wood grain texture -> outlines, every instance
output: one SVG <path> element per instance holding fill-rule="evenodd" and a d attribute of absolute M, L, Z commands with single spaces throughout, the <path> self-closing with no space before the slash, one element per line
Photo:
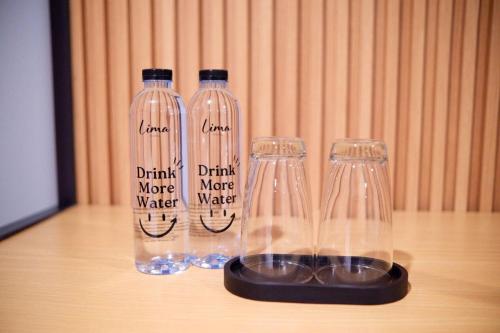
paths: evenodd
<path fill-rule="evenodd" d="M 104 2 L 71 0 L 72 59 L 78 203 L 128 203 L 128 168 L 122 167 L 127 159 L 126 115 L 132 96 L 142 87 L 141 68 L 154 66 L 174 69 L 174 85 L 187 103 L 198 87 L 198 70 L 202 67 L 225 67 L 229 69 L 229 87 L 240 101 L 242 112 L 242 169 L 246 172 L 249 144 L 253 137 L 275 135 L 304 137 L 308 147 L 307 164 L 315 205 L 319 205 L 319 195 L 324 176 L 324 168 L 332 142 L 343 137 L 384 139 L 388 147 L 394 208 L 405 210 L 484 210 L 500 210 L 500 196 L 495 189 L 500 175 L 498 157 L 499 87 L 498 0 L 325 0 L 321 1 L 289 0 L 108 0 Z"/>
<path fill-rule="evenodd" d="M 469 213 L 421 213 L 397 212 L 394 216 L 394 259 L 408 269 L 411 288 L 408 295 L 399 302 L 377 306 L 301 304 L 251 301 L 231 294 L 223 287 L 223 270 L 209 270 L 192 267 L 180 275 L 157 277 L 139 273 L 134 269 L 132 228 L 123 225 L 132 222 L 131 210 L 126 207 L 75 206 L 44 222 L 0 242 L 0 289 L 2 293 L 0 324 L 4 332 L 166 332 L 234 332 L 236 326 L 239 332 L 429 332 L 440 331 L 462 333 L 499 331 L 500 266 L 484 264 L 500 262 L 500 244 L 497 237 L 500 233 L 499 214 Z M 221 313 L 225 315 L 221 326 Z"/>

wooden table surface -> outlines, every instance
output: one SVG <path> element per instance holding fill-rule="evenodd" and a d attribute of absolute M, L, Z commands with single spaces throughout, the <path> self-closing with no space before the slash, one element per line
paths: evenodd
<path fill-rule="evenodd" d="M 394 213 L 395 260 L 407 268 L 410 275 L 411 290 L 403 300 L 392 304 L 369 306 L 272 303 L 247 300 L 230 294 L 223 286 L 223 272 L 219 270 L 204 270 L 193 267 L 183 274 L 174 276 L 149 276 L 136 272 L 133 263 L 133 245 L 130 209 L 125 207 L 75 206 L 50 219 L 0 242 L 0 332 L 9 332 L 285 332 L 500 332 L 500 214 L 458 213 Z"/>

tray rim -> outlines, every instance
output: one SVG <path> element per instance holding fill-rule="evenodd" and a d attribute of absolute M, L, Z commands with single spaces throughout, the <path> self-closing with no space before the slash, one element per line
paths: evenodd
<path fill-rule="evenodd" d="M 392 278 L 378 283 L 370 284 L 349 284 L 345 283 L 332 285 L 325 285 L 318 282 L 314 279 L 305 283 L 283 283 L 272 281 L 254 281 L 246 277 L 240 275 L 239 272 L 243 266 L 238 256 L 228 261 L 224 267 L 224 285 L 227 290 L 233 294 L 245 298 L 255 300 L 277 302 L 309 303 L 324 304 L 347 304 L 368 305 L 385 304 L 395 302 L 404 298 L 409 292 L 408 272 L 404 267 L 395 262 L 393 264 L 389 274 Z"/>

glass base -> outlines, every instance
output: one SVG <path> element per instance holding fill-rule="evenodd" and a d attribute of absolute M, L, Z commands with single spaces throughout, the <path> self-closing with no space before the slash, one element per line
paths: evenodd
<path fill-rule="evenodd" d="M 189 268 L 190 264 L 189 256 L 188 258 L 187 255 L 184 259 L 180 260 L 177 258 L 174 260 L 170 258 L 160 257 L 154 257 L 151 261 L 147 262 L 136 261 L 135 264 L 138 271 L 142 273 L 156 275 L 168 275 L 181 273 Z"/>
<path fill-rule="evenodd" d="M 204 257 L 196 257 L 192 259 L 191 264 L 198 267 L 202 268 L 211 269 L 219 269 L 223 268 L 226 262 L 232 258 L 232 257 L 227 256 L 220 254 L 211 254 Z"/>
<path fill-rule="evenodd" d="M 349 266 L 341 265 L 331 265 L 323 267 L 317 270 L 315 274 L 318 281 L 323 284 L 340 284 L 344 283 L 353 284 L 371 283 L 389 278 L 388 272 L 382 268 L 359 264 Z"/>
<path fill-rule="evenodd" d="M 313 275 L 313 271 L 310 266 L 303 264 L 298 261 L 294 261 L 282 259 L 282 260 L 274 259 L 276 260 L 265 260 L 258 262 L 250 262 L 244 263 L 241 271 L 241 275 L 254 281 L 265 282 L 275 282 L 298 283 L 304 283 L 312 279 Z"/>

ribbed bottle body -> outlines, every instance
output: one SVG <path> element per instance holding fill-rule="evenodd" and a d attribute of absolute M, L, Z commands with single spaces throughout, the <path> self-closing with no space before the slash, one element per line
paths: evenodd
<path fill-rule="evenodd" d="M 186 202 L 183 193 L 183 170 L 184 172 L 183 151 L 182 119 L 185 115 L 184 105 L 180 96 L 171 89 L 171 81 L 145 81 L 145 89 L 134 98 L 130 112 L 130 133 L 131 183 L 135 248 L 135 261 L 137 269 L 142 272 L 152 274 L 174 274 L 189 268 L 189 225 Z"/>
<path fill-rule="evenodd" d="M 215 80 L 200 81 L 200 88 L 191 99 L 188 110 L 189 160 L 189 197 L 190 239 L 194 265 L 205 268 L 222 268 L 225 262 L 238 254 L 241 222 L 240 154 L 240 114 L 238 102 L 227 89 L 225 81 Z"/>

